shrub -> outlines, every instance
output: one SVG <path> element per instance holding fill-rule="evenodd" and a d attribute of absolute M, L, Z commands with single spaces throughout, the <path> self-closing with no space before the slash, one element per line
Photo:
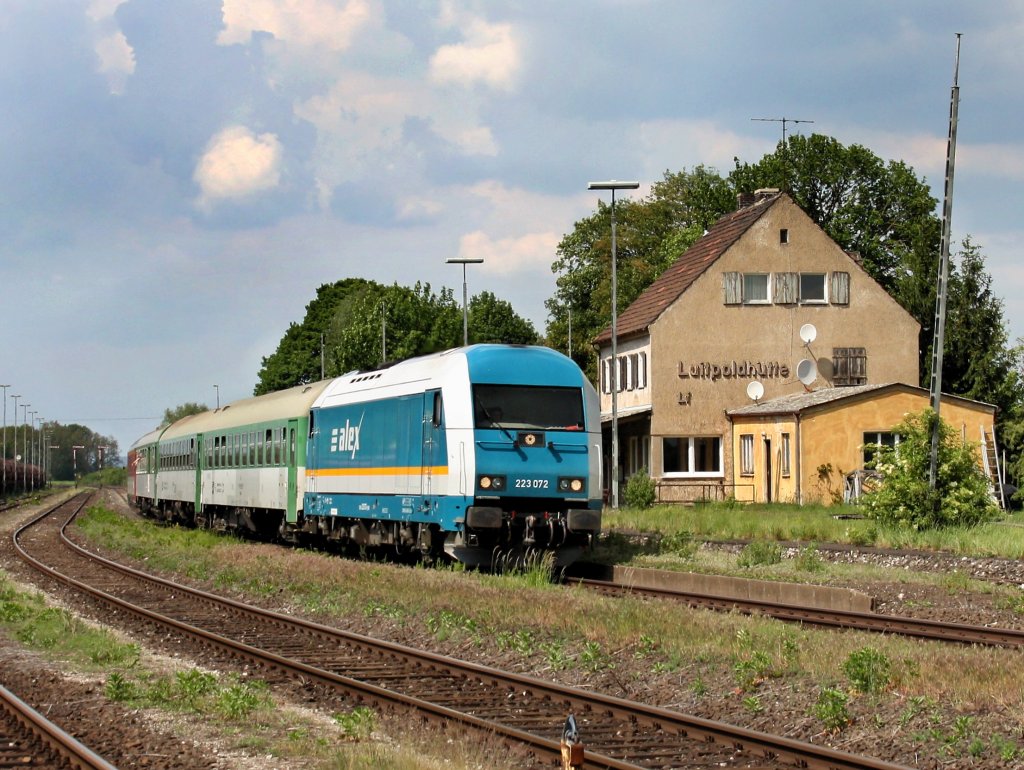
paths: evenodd
<path fill-rule="evenodd" d="M 744 547 L 738 558 L 737 564 L 741 567 L 749 567 L 757 565 L 768 565 L 781 563 L 782 557 L 781 547 L 775 543 L 755 541 Z"/>
<path fill-rule="evenodd" d="M 832 732 L 838 732 L 850 723 L 851 719 L 847 708 L 848 696 L 839 689 L 826 687 L 821 689 L 816 703 L 812 708 L 813 715 L 818 718 L 826 729 Z"/>
<path fill-rule="evenodd" d="M 853 687 L 857 690 L 864 693 L 876 693 L 884 689 L 889 683 L 891 675 L 891 664 L 888 658 L 881 652 L 871 647 L 866 647 L 851 653 L 841 667 Z"/>
<path fill-rule="evenodd" d="M 648 509 L 654 505 L 656 498 L 656 483 L 650 476 L 646 468 L 642 468 L 627 480 L 623 494 L 626 505 L 633 508 Z"/>
<path fill-rule="evenodd" d="M 989 482 L 980 466 L 975 447 L 961 440 L 948 424 L 939 420 L 939 441 L 936 486 L 933 491 L 929 484 L 932 427 L 938 418 L 930 408 L 921 413 L 908 415 L 893 431 L 901 436 L 899 446 L 869 445 L 875 453 L 874 468 L 884 477 L 881 486 L 863 497 L 864 509 L 869 516 L 886 525 L 921 530 L 950 526 L 974 526 L 994 518 L 999 513 L 990 494 Z"/>

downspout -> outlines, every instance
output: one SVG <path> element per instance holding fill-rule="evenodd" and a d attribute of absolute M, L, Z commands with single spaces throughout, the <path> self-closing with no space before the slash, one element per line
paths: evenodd
<path fill-rule="evenodd" d="M 802 492 L 802 448 L 801 433 L 800 414 L 795 412 L 795 445 L 794 449 L 796 469 L 796 496 L 798 504 L 803 505 Z"/>

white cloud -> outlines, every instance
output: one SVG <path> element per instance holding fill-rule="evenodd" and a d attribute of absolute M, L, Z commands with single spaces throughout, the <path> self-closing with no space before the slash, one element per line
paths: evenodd
<path fill-rule="evenodd" d="M 124 35 L 120 30 L 98 40 L 95 45 L 95 50 L 100 62 L 99 71 L 107 76 L 112 93 L 122 93 L 127 78 L 135 71 L 134 52 Z"/>
<path fill-rule="evenodd" d="M 246 127 L 232 126 L 223 130 L 211 139 L 203 156 L 197 164 L 193 177 L 202 192 L 197 204 L 202 208 L 208 208 L 218 200 L 243 198 L 258 192 L 274 188 L 279 184 L 282 159 L 282 149 L 279 139 L 268 132 L 255 137 Z"/>
<path fill-rule="evenodd" d="M 465 41 L 461 43 L 441 46 L 430 59 L 430 76 L 435 83 L 468 86 L 481 83 L 492 88 L 508 91 L 515 86 L 521 65 L 521 45 L 511 24 L 492 24 L 477 18 L 459 20 L 449 5 L 442 12 L 441 23 L 447 26 L 457 26 Z"/>
<path fill-rule="evenodd" d="M 278 40 L 301 46 L 320 47 L 335 51 L 347 50 L 357 32 L 375 16 L 375 11 L 367 0 L 350 0 L 340 8 L 327 0 L 224 0 L 223 7 L 224 28 L 217 41 L 223 45 L 248 43 L 253 32 L 269 32 Z"/>
<path fill-rule="evenodd" d="M 488 273 L 505 276 L 525 272 L 532 272 L 549 269 L 557 245 L 561 238 L 560 234 L 553 232 L 528 233 L 517 237 L 495 238 L 480 230 L 460 236 L 459 257 L 484 258 L 482 269 Z"/>
<path fill-rule="evenodd" d="M 94 33 L 93 48 L 98 60 L 98 71 L 106 77 L 112 93 L 122 94 L 127 78 L 135 72 L 134 52 L 122 31 L 118 28 L 114 14 L 124 0 L 93 0 L 86 10 L 86 15 L 93 21 Z"/>

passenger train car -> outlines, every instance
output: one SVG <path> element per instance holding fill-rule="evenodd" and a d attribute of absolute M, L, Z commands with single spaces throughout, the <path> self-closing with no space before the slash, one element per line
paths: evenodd
<path fill-rule="evenodd" d="M 505 345 L 474 345 L 249 399 L 186 418 L 140 438 L 128 452 L 128 493 L 142 511 L 170 520 L 296 542 L 384 547 L 434 558 L 442 554 L 476 567 L 535 551 L 551 552 L 557 566 L 576 560 L 600 529 L 601 503 L 599 406 L 596 392 L 573 361 L 548 348 Z"/>

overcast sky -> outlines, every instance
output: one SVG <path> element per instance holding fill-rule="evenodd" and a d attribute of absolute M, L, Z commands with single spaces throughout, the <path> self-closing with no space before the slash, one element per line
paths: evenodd
<path fill-rule="evenodd" d="M 556 244 L 597 202 L 588 180 L 637 179 L 643 193 L 665 173 L 705 164 L 728 174 L 735 157 L 754 163 L 779 142 L 782 125 L 751 118 L 794 118 L 787 131 L 822 133 L 911 165 L 941 202 L 956 35 L 963 32 L 959 78 L 961 94 L 953 228 L 954 243 L 968 235 L 980 246 L 1004 303 L 1012 339 L 1024 336 L 1024 272 L 1017 248 L 1024 233 L 1024 1 L 760 0 L 406 0 L 0 0 L 0 381 L 45 419 L 82 423 L 119 441 L 121 452 L 158 423 L 164 409 L 189 401 L 223 403 L 251 395 L 262 357 L 273 352 L 289 322 L 299 322 L 318 285 L 347 277 L 452 288 L 461 300 L 462 272 L 448 257 L 483 257 L 468 272 L 470 294 L 491 290 L 544 331 Z"/>

